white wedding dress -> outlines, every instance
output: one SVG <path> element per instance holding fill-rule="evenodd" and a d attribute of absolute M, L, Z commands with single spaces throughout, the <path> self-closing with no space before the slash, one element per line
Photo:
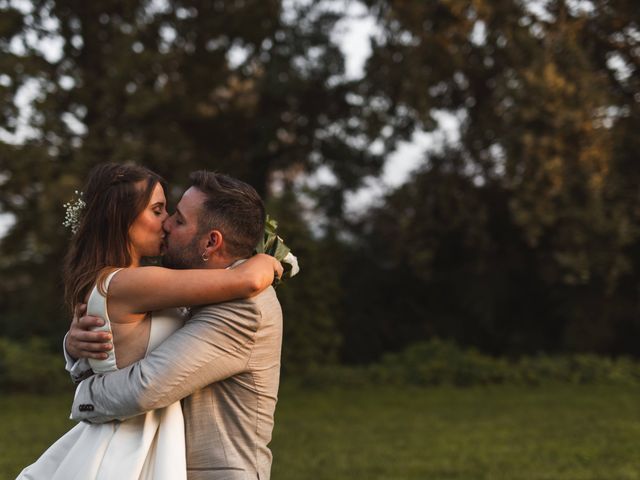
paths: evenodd
<path fill-rule="evenodd" d="M 184 424 L 180 402 L 123 421 L 101 424 L 79 423 L 57 441 L 33 464 L 25 468 L 15 480 L 186 480 L 186 464 Z M 149 342 L 147 353 L 156 347 L 183 324 L 185 318 L 177 308 L 152 313 Z M 89 298 L 87 314 L 103 317 L 105 321 L 104 330 L 111 330 L 106 308 L 106 299 L 95 286 Z M 111 350 L 108 360 L 89 360 L 95 373 L 106 373 L 116 369 L 115 351 Z M 111 279 L 117 271 L 109 275 L 105 282 L 105 292 Z"/>

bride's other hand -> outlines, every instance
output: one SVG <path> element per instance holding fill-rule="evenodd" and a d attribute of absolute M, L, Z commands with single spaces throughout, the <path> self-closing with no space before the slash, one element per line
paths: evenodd
<path fill-rule="evenodd" d="M 86 304 L 78 304 L 74 311 L 74 316 L 68 333 L 66 337 L 65 347 L 69 355 L 76 359 L 85 358 L 89 358 L 102 360 L 108 358 L 106 352 L 113 348 L 111 335 L 109 332 L 97 331 L 91 329 L 104 325 L 104 320 L 98 317 L 85 315 L 86 311 Z"/>
<path fill-rule="evenodd" d="M 253 294 L 257 294 L 271 285 L 275 278 L 281 278 L 283 271 L 283 265 L 271 255 L 263 254 L 257 254 L 252 257 L 234 269 L 245 275 L 252 287 Z"/>

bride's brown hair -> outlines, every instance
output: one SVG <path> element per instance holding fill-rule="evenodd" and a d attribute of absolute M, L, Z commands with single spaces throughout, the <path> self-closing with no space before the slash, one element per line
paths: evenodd
<path fill-rule="evenodd" d="M 83 190 L 83 199 L 86 205 L 81 213 L 77 230 L 73 237 L 64 262 L 63 277 L 65 289 L 65 302 L 72 312 L 76 304 L 83 303 L 95 283 L 100 287 L 105 276 L 113 268 L 128 267 L 132 262 L 128 230 L 136 218 L 147 206 L 155 186 L 159 183 L 164 187 L 166 183 L 160 176 L 142 166 L 106 163 L 96 166 L 91 170 Z"/>

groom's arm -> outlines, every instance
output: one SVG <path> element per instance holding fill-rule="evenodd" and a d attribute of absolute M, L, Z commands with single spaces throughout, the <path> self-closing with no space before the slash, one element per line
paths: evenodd
<path fill-rule="evenodd" d="M 65 370 L 69 372 L 72 380 L 76 385 L 86 378 L 93 374 L 91 367 L 87 359 L 83 358 L 78 359 L 71 356 L 66 345 L 67 345 L 69 333 L 67 333 L 64 338 L 63 343 L 63 353 L 65 360 Z"/>
<path fill-rule="evenodd" d="M 173 334 L 145 358 L 123 369 L 104 375 L 95 375 L 85 380 L 78 386 L 70 418 L 97 423 L 126 418 L 169 405 L 212 383 L 222 380 L 241 372 L 247 368 L 260 318 L 258 307 L 250 299 L 203 307 L 180 329 Z"/>

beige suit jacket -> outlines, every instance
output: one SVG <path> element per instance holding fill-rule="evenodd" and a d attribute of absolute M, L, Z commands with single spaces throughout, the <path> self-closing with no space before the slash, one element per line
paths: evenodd
<path fill-rule="evenodd" d="M 282 312 L 273 288 L 269 288 L 254 298 L 195 308 L 186 324 L 142 360 L 124 369 L 104 375 L 96 375 L 85 380 L 79 385 L 72 409 L 72 418 L 97 423 L 126 418 L 168 405 L 181 399 L 185 418 L 188 480 L 226 480 L 269 479 L 272 455 L 268 447 L 272 434 L 279 381 L 282 334 Z"/>

